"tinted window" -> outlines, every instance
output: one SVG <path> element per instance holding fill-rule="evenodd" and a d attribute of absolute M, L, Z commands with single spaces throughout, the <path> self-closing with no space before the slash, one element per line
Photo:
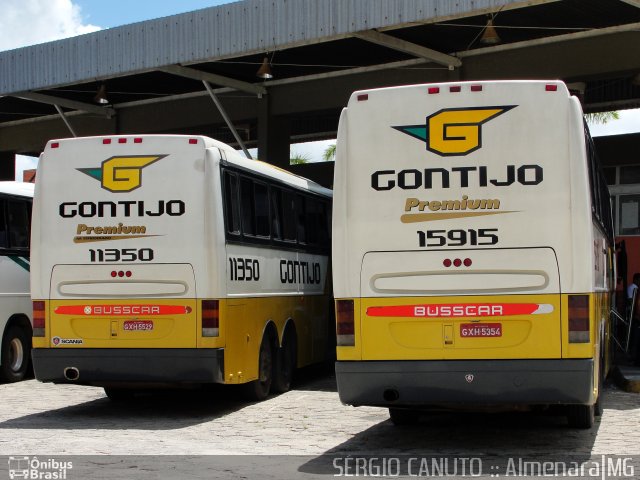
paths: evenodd
<path fill-rule="evenodd" d="M 225 200 L 226 222 L 228 232 L 235 234 L 239 234 L 241 229 L 240 222 L 240 210 L 238 202 L 238 183 L 237 176 L 228 172 L 225 172 L 224 177 Z"/>
<path fill-rule="evenodd" d="M 240 190 L 242 210 L 242 230 L 244 234 L 251 235 L 255 235 L 256 230 L 255 225 L 254 198 L 253 183 L 249 178 L 242 177 L 240 183 Z"/>
<path fill-rule="evenodd" d="M 270 237 L 269 212 L 269 201 L 268 188 L 266 184 L 256 182 L 254 185 L 254 207 L 255 217 L 256 235 L 266 237 Z"/>
<path fill-rule="evenodd" d="M 23 201 L 13 200 L 9 200 L 7 203 L 8 208 L 9 240 L 10 248 L 29 248 L 29 220 L 28 203 Z"/>
<path fill-rule="evenodd" d="M 284 240 L 291 241 L 296 241 L 296 229 L 295 206 L 295 194 L 284 190 L 283 194 L 282 213 L 284 237 Z"/>

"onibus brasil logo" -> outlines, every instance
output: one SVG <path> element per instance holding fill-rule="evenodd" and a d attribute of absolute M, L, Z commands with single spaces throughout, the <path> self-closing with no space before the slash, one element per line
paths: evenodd
<path fill-rule="evenodd" d="M 427 117 L 425 125 L 416 125 L 394 126 L 392 128 L 425 142 L 427 150 L 441 156 L 463 156 L 482 148 L 482 125 L 504 113 L 516 107 L 516 105 L 508 105 L 506 106 L 476 107 L 470 108 L 453 108 L 443 109 Z"/>
<path fill-rule="evenodd" d="M 140 156 L 114 156 L 102 162 L 101 166 L 97 168 L 78 168 L 79 171 L 101 182 L 101 187 L 111 192 L 130 192 L 138 188 L 142 185 L 142 169 L 159 160 L 168 155 L 142 155 Z"/>

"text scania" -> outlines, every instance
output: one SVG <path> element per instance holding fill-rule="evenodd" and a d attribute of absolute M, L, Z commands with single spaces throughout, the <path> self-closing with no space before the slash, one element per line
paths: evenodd
<path fill-rule="evenodd" d="M 312 263 L 304 261 L 280 260 L 280 277 L 281 283 L 313 284 L 320 284 L 321 280 L 321 270 L 320 263 L 316 262 Z"/>
<path fill-rule="evenodd" d="M 450 169 L 440 168 L 430 168 L 422 170 L 414 169 L 408 169 L 397 172 L 393 170 L 382 170 L 374 172 L 371 176 L 371 185 L 373 189 L 380 191 L 392 190 L 397 187 L 404 190 L 427 189 L 433 189 L 436 181 L 436 188 L 451 188 L 452 183 L 454 188 L 461 187 L 469 187 L 470 183 L 483 187 L 490 185 L 497 186 L 509 186 L 517 182 L 522 185 L 539 185 L 543 180 L 543 168 L 538 165 L 523 165 L 519 167 L 512 165 L 506 165 L 506 171 L 499 176 L 490 177 L 486 166 L 472 167 L 454 167 Z"/>
<path fill-rule="evenodd" d="M 72 218 L 78 216 L 86 218 L 95 217 L 129 217 L 133 216 L 142 217 L 148 216 L 153 217 L 161 216 L 165 215 L 170 216 L 180 216 L 184 214 L 186 209 L 184 201 L 178 200 L 160 200 L 154 203 L 142 201 L 123 201 L 113 202 L 109 201 L 99 202 L 64 202 L 59 205 L 59 215 L 64 218 Z"/>

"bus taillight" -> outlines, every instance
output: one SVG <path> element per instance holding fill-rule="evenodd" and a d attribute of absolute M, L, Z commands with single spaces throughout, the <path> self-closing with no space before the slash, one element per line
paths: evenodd
<path fill-rule="evenodd" d="M 337 346 L 355 346 L 354 325 L 354 300 L 336 300 L 337 324 Z"/>
<path fill-rule="evenodd" d="M 45 301 L 33 301 L 33 337 L 45 337 Z"/>
<path fill-rule="evenodd" d="M 202 300 L 202 337 L 215 337 L 219 336 L 219 300 Z"/>
<path fill-rule="evenodd" d="M 568 321 L 569 325 L 569 343 L 588 343 L 590 340 L 590 336 L 589 305 L 589 295 L 569 295 L 568 299 L 569 315 Z"/>

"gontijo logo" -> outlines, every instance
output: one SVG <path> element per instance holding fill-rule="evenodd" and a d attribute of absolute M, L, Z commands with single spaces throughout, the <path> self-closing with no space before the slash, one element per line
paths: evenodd
<path fill-rule="evenodd" d="M 145 155 L 135 156 L 115 156 L 103 161 L 100 168 L 78 168 L 78 170 L 87 175 L 100 181 L 102 188 L 114 193 L 123 192 L 130 192 L 140 187 L 142 183 L 142 169 L 155 162 L 167 156 L 168 155 Z"/>
<path fill-rule="evenodd" d="M 425 142 L 427 150 L 442 156 L 464 156 L 482 147 L 482 132 L 481 128 L 483 124 L 516 107 L 516 105 L 503 106 L 460 108 L 453 108 L 443 109 L 427 117 L 425 125 L 392 126 L 393 128 Z"/>

